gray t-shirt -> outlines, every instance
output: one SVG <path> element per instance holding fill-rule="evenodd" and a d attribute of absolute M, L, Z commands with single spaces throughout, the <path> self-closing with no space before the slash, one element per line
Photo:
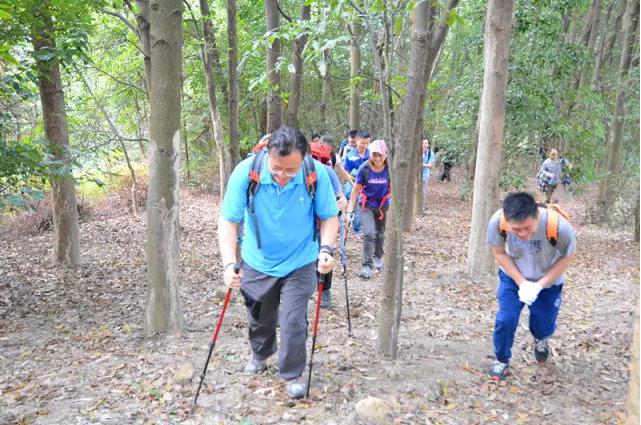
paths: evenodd
<path fill-rule="evenodd" d="M 576 250 L 576 242 L 573 230 L 569 223 L 563 216 L 559 215 L 559 223 L 558 240 L 556 246 L 552 246 L 546 235 L 548 210 L 539 208 L 540 220 L 536 231 L 528 241 L 520 241 L 515 235 L 508 233 L 507 238 L 507 252 L 525 278 L 531 281 L 539 281 L 561 257 L 566 258 Z M 505 246 L 505 242 L 499 231 L 499 220 L 502 208 L 491 217 L 488 226 L 486 243 L 493 246 L 501 247 Z M 558 285 L 563 283 L 564 278 L 562 274 L 557 280 L 552 281 L 551 285 Z"/>
<path fill-rule="evenodd" d="M 557 184 L 561 182 L 562 166 L 561 162 L 557 161 L 553 161 L 553 160 L 549 158 L 544 161 L 542 165 L 542 169 L 547 172 L 554 174 L 554 183 Z"/>

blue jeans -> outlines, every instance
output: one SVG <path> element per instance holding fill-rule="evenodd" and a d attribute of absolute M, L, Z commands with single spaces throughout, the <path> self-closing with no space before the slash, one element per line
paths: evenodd
<path fill-rule="evenodd" d="M 361 201 L 357 200 L 354 211 L 355 215 L 354 222 L 353 220 L 352 227 L 355 233 L 359 233 L 361 230 L 361 218 L 362 206 Z M 351 193 L 353 186 L 349 183 L 344 183 L 344 193 L 348 201 L 350 200 Z"/>
<path fill-rule="evenodd" d="M 511 351 L 521 312 L 525 304 L 520 301 L 518 294 L 519 287 L 507 274 L 500 270 L 499 275 L 500 281 L 498 291 L 499 310 L 497 312 L 493 335 L 494 351 L 496 358 L 503 362 L 508 363 L 512 355 Z M 556 321 L 561 302 L 561 296 L 563 284 L 542 289 L 535 302 L 529 307 L 530 311 L 529 329 L 534 337 L 539 340 L 550 337 L 556 331 Z"/>

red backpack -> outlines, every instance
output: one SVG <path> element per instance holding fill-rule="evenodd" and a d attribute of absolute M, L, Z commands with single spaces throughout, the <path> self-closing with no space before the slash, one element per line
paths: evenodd
<path fill-rule="evenodd" d="M 541 209 L 546 209 L 548 212 L 546 235 L 548 240 L 552 246 L 556 246 L 558 239 L 559 219 L 559 215 L 563 216 L 569 223 L 569 214 L 558 204 L 547 204 L 541 203 L 536 205 Z M 508 231 L 507 221 L 502 211 L 499 220 L 499 232 L 505 241 L 507 237 Z"/>

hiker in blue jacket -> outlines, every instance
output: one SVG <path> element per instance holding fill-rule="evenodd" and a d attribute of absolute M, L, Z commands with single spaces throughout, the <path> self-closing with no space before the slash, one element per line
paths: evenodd
<path fill-rule="evenodd" d="M 266 362 L 277 350 L 276 326 L 282 290 L 282 316 L 280 322 L 280 344 L 278 364 L 280 376 L 285 380 L 288 393 L 293 398 L 303 397 L 306 392 L 306 383 L 300 379 L 306 365 L 307 308 L 309 299 L 317 287 L 316 270 L 325 275 L 334 268 L 333 247 L 338 230 L 338 210 L 334 193 L 326 169 L 318 161 L 305 159 L 308 149 L 307 140 L 300 131 L 287 127 L 282 127 L 271 135 L 265 152 L 245 159 L 233 171 L 228 184 L 219 221 L 219 246 L 224 267 L 224 282 L 230 288 L 240 288 L 248 310 L 248 327 L 252 356 L 244 370 L 246 374 L 255 374 L 266 370 Z M 236 275 L 232 267 L 240 261 L 236 256 L 237 226 L 244 218 L 246 227 L 242 250 L 242 270 Z M 316 178 L 315 192 L 307 183 L 304 174 L 308 173 L 308 165 L 313 168 Z M 259 178 L 255 193 L 250 190 L 250 178 Z M 316 217 L 320 218 L 320 234 L 316 236 Z"/>

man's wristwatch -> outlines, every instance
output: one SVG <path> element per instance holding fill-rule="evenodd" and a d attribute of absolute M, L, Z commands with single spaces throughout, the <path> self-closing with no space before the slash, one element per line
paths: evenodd
<path fill-rule="evenodd" d="M 334 252 L 333 248 L 328 245 L 324 245 L 320 246 L 320 252 L 326 252 L 330 254 L 332 256 L 334 256 Z"/>

